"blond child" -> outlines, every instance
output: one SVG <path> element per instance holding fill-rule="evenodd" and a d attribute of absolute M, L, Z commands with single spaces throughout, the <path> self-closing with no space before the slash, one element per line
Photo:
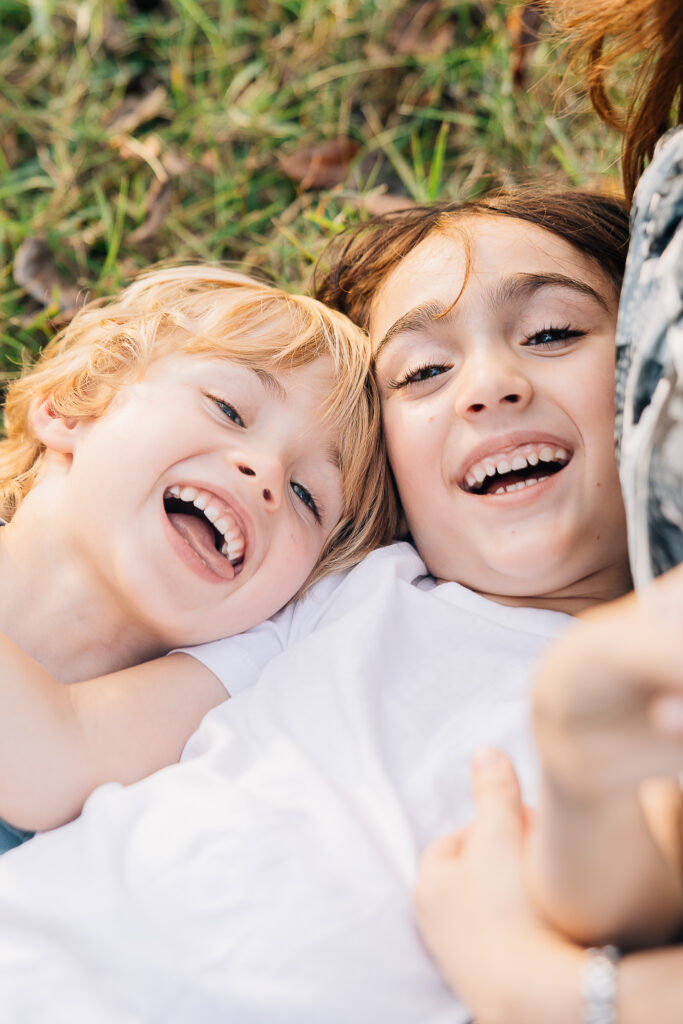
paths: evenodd
<path fill-rule="evenodd" d="M 206 711 L 253 681 L 269 650 L 270 617 L 314 581 L 350 565 L 391 536 L 392 502 L 386 476 L 366 337 L 348 321 L 312 299 L 289 294 L 224 268 L 198 265 L 151 271 L 111 300 L 87 306 L 51 344 L 35 366 L 10 385 L 5 408 L 5 438 L 0 444 L 0 508 L 7 523 L 0 534 L 2 662 L 0 812 L 19 828 L 47 829 L 76 815 L 88 793 L 102 781 L 132 781 L 176 759 Z M 250 630 L 262 622 L 264 627 L 236 642 L 234 681 L 227 687 L 195 659 L 168 650 Z M 6 828 L 5 849 L 24 837 Z"/>

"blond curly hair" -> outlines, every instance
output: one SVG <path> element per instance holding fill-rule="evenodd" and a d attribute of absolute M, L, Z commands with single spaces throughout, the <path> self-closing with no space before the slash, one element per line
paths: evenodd
<path fill-rule="evenodd" d="M 9 386 L 4 412 L 5 436 L 0 442 L 0 515 L 9 521 L 39 475 L 45 450 L 31 426 L 31 410 L 47 398 L 54 413 L 66 417 L 95 417 L 104 416 L 119 390 L 143 375 L 151 361 L 178 350 L 194 356 L 226 358 L 272 372 L 305 365 L 325 355 L 332 361 L 334 384 L 324 410 L 338 434 L 344 503 L 342 518 L 332 533 L 306 586 L 327 574 L 349 567 L 378 545 L 389 542 L 395 533 L 396 509 L 380 426 L 379 402 L 370 372 L 371 355 L 367 336 L 344 316 L 309 297 L 289 293 L 221 266 L 193 265 L 157 269 L 142 276 L 115 297 L 89 303 L 47 346 L 36 363 Z"/>

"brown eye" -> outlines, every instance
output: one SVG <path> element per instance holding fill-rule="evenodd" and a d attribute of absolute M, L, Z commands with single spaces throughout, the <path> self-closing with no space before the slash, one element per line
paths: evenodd
<path fill-rule="evenodd" d="M 412 384 L 420 383 L 447 372 L 451 367 L 446 364 L 430 364 L 422 365 L 407 372 L 402 378 L 389 381 L 387 386 L 391 389 L 400 389 Z"/>
<path fill-rule="evenodd" d="M 547 327 L 526 337 L 525 341 L 521 344 L 525 347 L 545 349 L 554 349 L 562 347 L 565 343 L 575 338 L 584 336 L 587 332 L 583 330 L 573 329 L 568 325 L 564 327 Z"/>

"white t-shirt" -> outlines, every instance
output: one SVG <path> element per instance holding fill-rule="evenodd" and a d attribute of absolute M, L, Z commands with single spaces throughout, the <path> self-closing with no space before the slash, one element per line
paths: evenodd
<path fill-rule="evenodd" d="M 381 550 L 344 576 L 321 582 L 302 603 L 277 617 L 283 651 L 272 658 L 256 684 L 209 713 L 187 746 L 181 762 L 129 787 L 110 784 L 92 794 L 80 819 L 0 858 L 0 1001 L 3 1022 L 217 1024 L 461 1024 L 468 1016 L 429 961 L 414 927 L 411 894 L 418 856 L 428 841 L 464 823 L 472 814 L 468 780 L 470 755 L 481 744 L 496 744 L 510 752 L 528 788 L 533 774 L 527 696 L 537 654 L 568 622 L 563 614 L 495 605 L 455 584 L 434 585 L 413 549 L 404 544 Z M 195 651 L 231 686 L 231 640 Z"/>

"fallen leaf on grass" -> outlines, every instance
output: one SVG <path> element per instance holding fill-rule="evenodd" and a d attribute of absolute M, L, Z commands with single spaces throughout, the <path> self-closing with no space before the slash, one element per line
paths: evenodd
<path fill-rule="evenodd" d="M 172 181 L 159 182 L 155 181 L 149 192 L 146 207 L 146 217 L 144 223 L 128 235 L 128 240 L 134 244 L 137 244 L 148 241 L 157 234 L 164 225 L 171 206 L 175 190 Z"/>
<path fill-rule="evenodd" d="M 412 208 L 419 204 L 407 196 L 383 192 L 374 192 L 364 195 L 349 197 L 344 197 L 344 201 L 358 208 L 363 212 L 372 217 L 382 216 L 387 213 Z"/>
<path fill-rule="evenodd" d="M 29 237 L 20 244 L 14 258 L 13 274 L 15 282 L 26 290 L 32 297 L 46 307 L 56 303 L 60 311 L 64 314 L 68 311 L 74 311 L 87 301 L 88 293 L 73 282 L 65 279 L 56 266 L 53 255 L 45 239 Z"/>
<path fill-rule="evenodd" d="M 510 36 L 512 52 L 512 72 L 513 82 L 516 88 L 523 88 L 527 85 L 529 63 L 540 40 L 540 32 L 544 21 L 543 6 L 543 0 L 529 0 L 512 9 L 506 20 L 508 32 Z"/>
<path fill-rule="evenodd" d="M 169 178 L 166 170 L 159 158 L 162 148 L 159 136 L 151 135 L 146 140 L 139 140 L 129 135 L 117 135 L 110 138 L 110 145 L 117 150 L 123 159 L 137 159 L 147 163 L 159 181 L 164 182 Z"/>
<path fill-rule="evenodd" d="M 302 147 L 290 153 L 278 157 L 281 168 L 288 177 L 299 184 L 302 190 L 331 188 L 341 183 L 346 176 L 349 164 L 359 149 L 358 143 L 346 137 L 340 137 L 310 146 Z"/>
<path fill-rule="evenodd" d="M 123 55 L 130 51 L 134 44 L 134 38 L 131 34 L 127 25 L 120 19 L 110 12 L 105 12 L 104 17 L 104 25 L 102 35 L 102 43 L 105 51 L 114 56 Z M 86 6 L 80 5 L 79 11 Z"/>
<path fill-rule="evenodd" d="M 388 34 L 388 41 L 394 52 L 408 56 L 427 55 L 437 56 L 445 53 L 453 46 L 455 27 L 452 21 L 444 21 L 437 28 L 430 23 L 442 7 L 436 0 L 418 0 L 398 14 Z"/>
<path fill-rule="evenodd" d="M 14 167 L 17 160 L 19 151 L 17 134 L 15 130 L 11 128 L 0 135 L 0 147 L 5 161 L 10 169 Z"/>
<path fill-rule="evenodd" d="M 193 162 L 189 159 L 179 150 L 174 148 L 170 148 L 161 155 L 161 162 L 168 175 L 172 177 L 177 177 L 185 174 L 193 168 Z"/>
<path fill-rule="evenodd" d="M 217 152 L 211 149 L 204 151 L 199 161 L 201 167 L 213 174 L 217 174 L 220 166 L 220 162 Z"/>
<path fill-rule="evenodd" d="M 165 103 L 167 98 L 167 92 L 163 85 L 159 85 L 147 92 L 128 96 L 112 114 L 108 120 L 108 130 L 113 135 L 130 135 L 142 124 L 157 117 Z"/>

